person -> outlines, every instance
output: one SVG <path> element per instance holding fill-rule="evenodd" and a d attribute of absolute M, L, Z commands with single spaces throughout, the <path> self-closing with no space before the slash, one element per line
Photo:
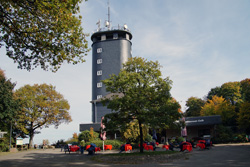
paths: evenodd
<path fill-rule="evenodd" d="M 70 150 L 68 145 L 67 143 L 64 147 L 64 149 L 65 155 L 67 151 L 68 151 L 70 155 Z"/>
<path fill-rule="evenodd" d="M 82 142 L 81 140 L 80 149 L 81 154 L 84 154 L 85 145 L 85 141 L 83 140 Z"/>
<path fill-rule="evenodd" d="M 180 151 L 183 151 L 183 146 L 184 142 L 180 142 L 180 146 L 178 147 L 180 147 Z"/>
<path fill-rule="evenodd" d="M 155 144 L 155 140 L 154 140 L 149 144 L 153 146 L 153 147 L 154 152 L 156 148 Z"/>
<path fill-rule="evenodd" d="M 123 151 L 125 151 L 125 144 L 122 144 L 121 148 L 120 146 L 120 152 L 119 153 L 121 153 Z"/>
<path fill-rule="evenodd" d="M 88 148 L 88 153 L 89 155 L 93 155 L 95 153 L 95 149 L 96 145 L 92 143 L 89 145 L 91 145 L 89 149 Z"/>
<path fill-rule="evenodd" d="M 170 138 L 168 144 L 169 142 L 169 150 L 173 151 L 174 145 L 171 141 Z"/>

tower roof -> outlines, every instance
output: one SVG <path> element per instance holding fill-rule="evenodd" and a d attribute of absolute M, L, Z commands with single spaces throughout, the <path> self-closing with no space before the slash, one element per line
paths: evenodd
<path fill-rule="evenodd" d="M 105 34 L 105 35 L 109 36 L 107 35 L 113 35 L 114 33 L 121 34 L 128 34 L 129 36 L 129 40 L 133 39 L 132 38 L 132 35 L 128 28 L 117 26 L 119 27 L 112 27 L 112 29 L 110 30 L 106 28 L 97 29 L 93 34 L 92 33 L 91 39 L 93 42 L 93 38 L 98 37 L 99 37 Z"/>

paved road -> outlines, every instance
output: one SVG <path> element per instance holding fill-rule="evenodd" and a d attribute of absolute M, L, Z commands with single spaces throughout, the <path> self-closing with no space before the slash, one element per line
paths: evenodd
<path fill-rule="evenodd" d="M 191 155 L 189 158 L 184 160 L 176 160 L 176 161 L 163 164 L 151 164 L 129 165 L 125 165 L 103 164 L 91 161 L 90 159 L 92 156 L 85 155 L 77 154 L 76 153 L 66 154 L 62 153 L 59 149 L 53 150 L 39 150 L 25 151 L 16 153 L 12 153 L 7 155 L 0 155 L 0 167 L 91 167 L 95 166 L 98 167 L 109 167 L 113 166 L 122 167 L 127 167 L 131 166 L 140 167 L 146 167 L 155 166 L 160 167 L 164 166 L 189 167 L 201 166 L 205 167 L 209 166 L 222 167 L 227 166 L 240 167 L 250 167 L 250 144 L 245 145 L 239 144 L 241 145 L 218 145 L 209 150 L 200 151 L 195 149 L 192 153 L 186 153 Z"/>

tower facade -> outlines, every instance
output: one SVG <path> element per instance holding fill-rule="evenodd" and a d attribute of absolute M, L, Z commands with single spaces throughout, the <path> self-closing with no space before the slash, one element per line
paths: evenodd
<path fill-rule="evenodd" d="M 105 115 L 112 112 L 100 103 L 101 98 L 106 96 L 110 93 L 106 91 L 105 85 L 101 81 L 109 78 L 111 74 L 118 75 L 120 71 L 123 67 L 123 63 L 129 60 L 128 59 L 132 57 L 132 42 L 131 44 L 132 35 L 128 29 L 126 25 L 122 27 L 112 28 L 101 28 L 103 29 L 98 28 L 96 32 L 92 34 L 91 38 L 92 42 L 92 102 L 91 100 L 92 106 L 92 122 L 97 123 L 101 122 L 101 118 Z"/>

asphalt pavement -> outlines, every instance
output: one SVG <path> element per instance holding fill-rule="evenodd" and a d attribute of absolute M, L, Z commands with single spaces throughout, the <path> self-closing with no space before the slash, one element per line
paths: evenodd
<path fill-rule="evenodd" d="M 164 166 L 187 167 L 194 167 L 199 166 L 206 167 L 211 166 L 216 167 L 220 167 L 224 166 L 229 167 L 250 167 L 250 143 L 245 144 L 236 144 L 216 145 L 209 150 L 204 150 L 194 149 L 194 151 L 190 153 L 185 153 L 190 155 L 187 159 L 174 160 L 176 161 L 160 164 L 139 164 L 135 165 L 129 164 L 105 164 L 97 162 L 92 161 L 90 157 L 94 157 L 87 154 L 85 151 L 84 155 L 76 153 L 66 154 L 59 149 L 35 150 L 24 151 L 16 153 L 11 153 L 4 155 L 0 155 L 0 167 L 91 167 L 112 167 L 110 166 L 128 167 L 132 166 L 139 167 L 146 167 L 153 166 L 160 167 Z M 109 151 L 104 152 L 104 153 L 119 152 L 117 151 Z M 104 154 L 100 152 L 99 154 Z M 93 156 L 99 156 L 95 155 Z"/>

